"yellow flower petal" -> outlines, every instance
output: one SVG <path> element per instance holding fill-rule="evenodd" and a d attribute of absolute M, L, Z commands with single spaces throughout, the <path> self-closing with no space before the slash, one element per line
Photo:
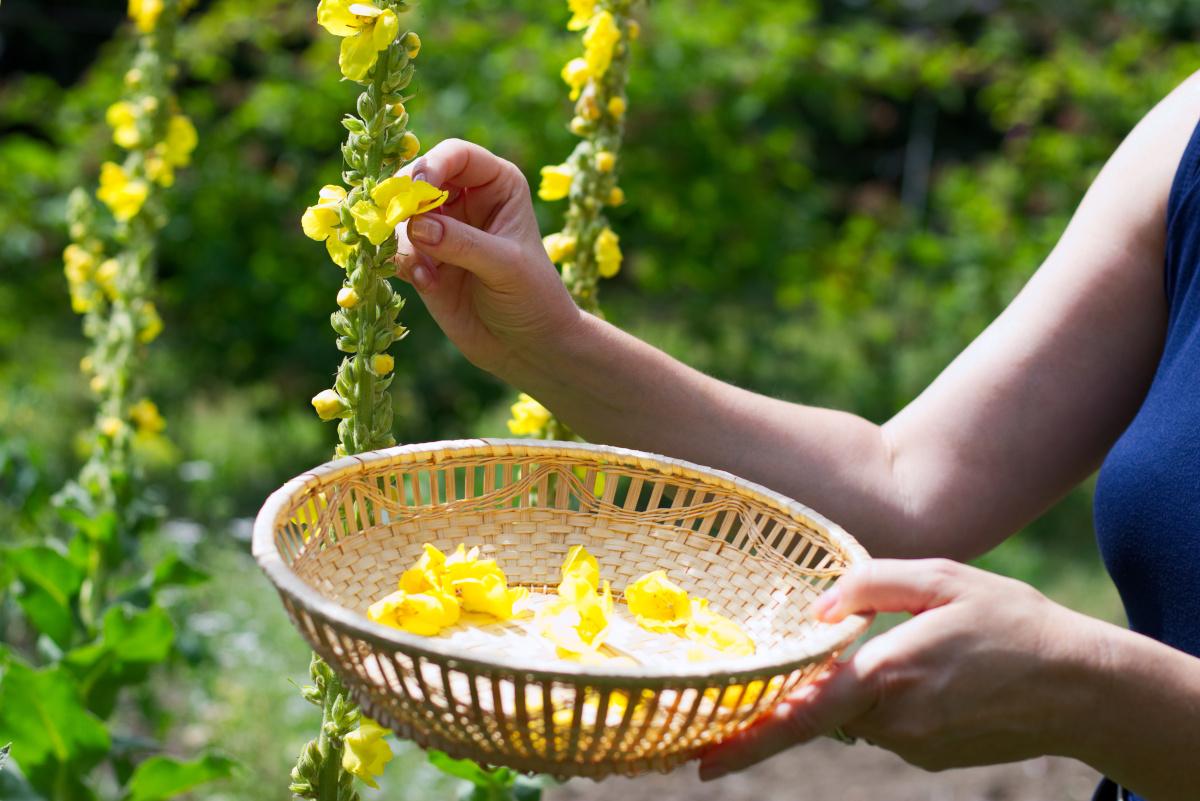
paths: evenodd
<path fill-rule="evenodd" d="M 518 436 L 542 436 L 552 416 L 549 410 L 527 394 L 521 392 L 517 402 L 510 407 L 512 417 L 508 422 L 508 427 L 511 433 Z"/>
<path fill-rule="evenodd" d="M 565 198 L 569 193 L 574 176 L 574 172 L 567 164 L 545 166 L 540 170 L 541 182 L 538 193 L 539 198 L 546 201 L 552 201 Z"/>
<path fill-rule="evenodd" d="M 562 566 L 562 574 L 564 579 L 575 578 L 583 581 L 594 590 L 599 586 L 599 567 L 597 559 L 581 545 L 575 545 L 569 551 Z"/>
<path fill-rule="evenodd" d="M 684 631 L 684 636 L 693 641 L 727 656 L 747 656 L 755 653 L 755 646 L 752 639 L 731 619 L 711 611 L 706 599 L 692 599 L 690 617 Z"/>
<path fill-rule="evenodd" d="M 585 29 L 588 25 L 595 13 L 597 0 L 568 0 L 568 5 L 572 15 L 571 19 L 567 22 L 567 29 L 573 31 Z"/>
<path fill-rule="evenodd" d="M 367 718 L 362 718 L 358 729 L 344 737 L 345 748 L 342 759 L 342 766 L 344 770 L 356 776 L 370 787 L 378 789 L 375 778 L 383 774 L 385 765 L 393 758 L 393 752 L 385 738 L 389 732 L 378 724 Z"/>
<path fill-rule="evenodd" d="M 597 237 L 594 248 L 598 271 L 602 278 L 613 278 L 618 272 L 622 262 L 622 253 L 619 246 L 619 237 L 609 228 L 605 228 Z"/>
<path fill-rule="evenodd" d="M 691 607 L 688 595 L 682 588 L 670 581 L 665 571 L 657 570 L 642 576 L 626 588 L 625 597 L 629 610 L 641 626 L 649 630 L 682 632 L 690 617 Z"/>
<path fill-rule="evenodd" d="M 571 89 L 570 100 L 577 100 L 583 88 L 592 76 L 588 61 L 584 58 L 575 58 L 564 65 L 561 76 Z"/>
<path fill-rule="evenodd" d="M 599 78 L 605 74 L 611 62 L 615 46 L 620 39 L 620 31 L 611 12 L 605 10 L 593 17 L 583 38 L 585 49 L 585 60 L 592 77 Z"/>

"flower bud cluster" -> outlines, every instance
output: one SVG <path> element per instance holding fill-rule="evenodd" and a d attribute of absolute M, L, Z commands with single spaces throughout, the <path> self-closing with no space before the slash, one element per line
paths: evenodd
<path fill-rule="evenodd" d="M 125 494 L 132 469 L 129 453 L 140 438 L 159 437 L 166 425 L 154 404 L 146 399 L 135 400 L 142 352 L 162 331 L 162 321 L 154 302 L 154 260 L 157 233 L 166 222 L 162 193 L 174 183 L 176 170 L 187 165 L 198 140 L 194 125 L 180 111 L 172 89 L 175 28 L 190 2 L 180 0 L 129 3 L 129 13 L 138 37 L 135 55 L 125 75 L 123 96 L 107 108 L 105 116 L 115 144 L 125 152 L 122 159 L 103 162 L 95 198 L 78 188 L 68 198 L 67 216 L 71 241 L 62 255 L 73 311 L 84 316 L 84 332 L 91 342 L 90 353 L 80 362 L 98 405 L 91 456 L 79 480 L 93 498 L 111 507 Z"/>
<path fill-rule="evenodd" d="M 421 143 L 408 128 L 405 91 L 412 79 L 422 41 L 414 31 L 400 33 L 399 14 L 407 9 L 401 0 L 377 0 L 373 3 L 319 0 L 317 22 L 330 33 L 342 38 L 339 66 L 344 77 L 363 86 L 353 112 L 341 120 L 348 136 L 342 146 L 344 186 L 328 185 L 320 190 L 317 203 L 307 208 L 301 222 L 306 236 L 325 243 L 331 260 L 346 272 L 331 319 L 338 349 L 347 354 L 338 370 L 333 387 L 319 392 L 311 401 L 322 421 L 339 420 L 337 455 L 353 454 L 394 444 L 390 387 L 394 360 L 386 351 L 408 331 L 397 319 L 405 301 L 390 285 L 395 249 L 394 228 L 409 217 L 434 209 L 446 200 L 446 192 L 396 173 L 419 153 Z"/>

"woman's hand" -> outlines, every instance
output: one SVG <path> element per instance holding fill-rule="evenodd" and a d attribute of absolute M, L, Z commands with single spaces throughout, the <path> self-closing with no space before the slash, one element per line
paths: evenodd
<path fill-rule="evenodd" d="M 900 561 L 880 559 L 850 571 L 816 603 L 815 614 L 830 623 L 855 613 L 910 612 L 916 617 L 871 640 L 833 670 L 791 696 L 747 730 L 704 753 L 699 774 L 706 781 L 743 768 L 838 728 L 894 752 L 910 763 L 930 770 L 1013 761 L 1045 754 L 1066 754 L 1085 739 L 1072 721 L 1087 719 L 1081 712 L 1098 701 L 1085 680 L 1092 673 L 1087 662 L 1101 659 L 1104 650 L 1095 629 L 1104 625 L 1055 604 L 1028 585 L 947 560 Z"/>
<path fill-rule="evenodd" d="M 410 219 L 406 229 L 398 229 L 397 274 L 415 287 L 438 324 L 473 364 L 498 374 L 511 358 L 536 352 L 547 343 L 559 341 L 573 329 L 580 314 L 545 253 L 532 207 L 528 183 L 516 166 L 473 144 L 460 140 L 445 140 L 402 171 L 451 192 L 448 202 L 433 212 Z"/>

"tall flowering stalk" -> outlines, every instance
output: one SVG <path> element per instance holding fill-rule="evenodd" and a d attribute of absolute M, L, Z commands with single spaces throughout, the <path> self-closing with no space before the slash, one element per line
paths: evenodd
<path fill-rule="evenodd" d="M 583 55 L 569 60 L 561 72 L 575 106 L 569 129 L 581 139 L 564 163 L 542 167 L 538 195 L 543 201 L 569 200 L 564 228 L 543 238 L 550 259 L 561 266 L 562 279 L 580 308 L 603 317 L 598 297 L 599 279 L 616 276 L 623 260 L 619 242 L 604 213 L 605 207 L 620 206 L 626 199 L 616 180 L 627 106 L 626 91 L 629 70 L 630 42 L 638 37 L 641 27 L 629 16 L 637 0 L 567 0 L 572 15 L 566 26 L 570 31 L 582 31 Z M 523 393 L 513 406 L 509 429 L 515 435 L 570 439 L 573 434 L 533 398 Z"/>
<path fill-rule="evenodd" d="M 175 170 L 187 165 L 198 138 L 192 122 L 180 112 L 171 87 L 175 28 L 188 3 L 171 0 L 131 0 L 129 10 L 139 34 L 136 55 L 124 78 L 124 97 L 107 108 L 106 117 L 114 143 L 126 151 L 123 160 L 103 163 L 96 197 L 111 213 L 111 221 L 98 216 L 99 209 L 87 192 L 77 188 L 67 201 L 70 242 L 63 255 L 73 310 L 84 316 L 83 329 L 92 346 L 81 364 L 98 406 L 90 438 L 91 452 L 76 484 L 66 488 L 63 498 L 93 520 L 110 520 L 112 530 L 92 538 L 87 575 L 82 588 L 80 611 L 84 624 L 94 631 L 106 599 L 105 585 L 109 571 L 120 554 L 121 539 L 136 530 L 139 516 L 135 494 L 136 469 L 131 454 L 137 440 L 158 436 L 166 425 L 153 401 L 141 396 L 139 383 L 145 347 L 160 335 L 162 322 L 154 302 L 154 264 L 157 233 L 167 221 L 162 195 L 174 182 Z"/>
<path fill-rule="evenodd" d="M 342 38 L 338 63 L 343 77 L 362 86 L 354 112 L 341 119 L 345 129 L 343 185 L 326 185 L 301 219 L 305 235 L 325 243 L 330 259 L 345 272 L 331 319 L 338 349 L 345 353 L 332 387 L 317 394 L 311 401 L 322 421 L 339 420 L 336 455 L 342 456 L 394 445 L 393 416 L 389 387 L 393 379 L 394 360 L 387 350 L 408 332 L 396 319 L 405 302 L 391 286 L 396 226 L 410 217 L 441 206 L 448 194 L 427 183 L 396 174 L 420 152 L 419 140 L 408 129 L 405 91 L 412 79 L 422 41 L 414 31 L 401 32 L 399 15 L 409 8 L 403 0 L 376 0 L 372 3 L 343 0 L 319 0 L 317 22 L 332 35 Z M 302 798 L 339 801 L 357 798 L 354 782 L 356 776 L 373 788 L 391 754 L 383 729 L 362 717 L 335 673 L 315 655 L 309 669 L 314 683 L 303 691 L 306 698 L 323 709 L 320 734 L 306 745 L 292 774 L 291 791 Z"/>

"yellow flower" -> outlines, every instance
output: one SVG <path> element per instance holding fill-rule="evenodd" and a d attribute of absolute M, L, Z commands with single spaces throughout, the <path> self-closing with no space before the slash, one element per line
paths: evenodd
<path fill-rule="evenodd" d="M 416 59 L 421 49 L 421 40 L 419 36 L 416 32 L 408 31 L 402 39 L 402 44 L 405 49 L 406 53 L 410 59 Z"/>
<path fill-rule="evenodd" d="M 371 365 L 373 371 L 376 375 L 383 376 L 391 372 L 394 368 L 394 359 L 391 355 L 385 354 L 377 354 L 372 359 Z"/>
<path fill-rule="evenodd" d="M 398 31 L 399 21 L 395 13 L 389 9 L 382 9 L 369 3 L 346 0 L 320 0 L 317 12 L 318 23 L 330 33 L 343 38 L 339 56 L 339 66 L 344 76 L 354 81 L 362 81 L 374 66 L 379 52 L 387 48 L 394 40 Z"/>
<path fill-rule="evenodd" d="M 459 600 L 463 611 L 490 615 L 500 620 L 513 618 L 515 604 L 526 597 L 527 591 L 523 588 L 508 588 L 506 576 L 493 559 L 480 560 L 478 546 L 467 551 L 460 543 L 455 552 L 444 561 L 441 575 L 442 585 Z"/>
<path fill-rule="evenodd" d="M 581 545 L 571 547 L 565 559 L 561 568 L 563 580 L 573 579 L 581 581 L 593 591 L 599 587 L 599 567 L 597 559 Z"/>
<path fill-rule="evenodd" d="M 640 24 L 635 20 L 629 20 L 627 24 L 628 37 L 632 40 L 637 40 L 640 36 L 641 31 Z"/>
<path fill-rule="evenodd" d="M 125 429 L 125 424 L 118 418 L 111 416 L 106 416 L 99 421 L 99 430 L 105 436 L 111 439 L 115 438 Z"/>
<path fill-rule="evenodd" d="M 569 165 L 561 164 L 541 167 L 541 181 L 538 193 L 539 198 L 546 201 L 558 200 L 566 197 L 569 193 L 574 176 L 574 171 Z"/>
<path fill-rule="evenodd" d="M 80 370 L 86 375 L 94 371 L 94 358 L 90 355 L 86 355 L 81 358 L 79 365 Z"/>
<path fill-rule="evenodd" d="M 569 130 L 574 134 L 581 137 L 586 136 L 592 124 L 582 116 L 576 115 L 571 120 L 569 124 Z"/>
<path fill-rule="evenodd" d="M 615 168 L 616 162 L 616 156 L 610 151 L 602 150 L 596 153 L 595 158 L 596 169 L 600 172 L 605 173 L 611 172 Z"/>
<path fill-rule="evenodd" d="M 312 398 L 311 402 L 321 420 L 328 421 L 341 417 L 349 410 L 349 406 L 343 398 L 333 389 L 325 389 Z"/>
<path fill-rule="evenodd" d="M 551 418 L 551 413 L 543 406 L 529 395 L 521 393 L 516 403 L 511 406 L 510 411 L 513 417 L 508 422 L 508 427 L 511 433 L 518 436 L 540 436 Z"/>
<path fill-rule="evenodd" d="M 360 302 L 360 298 L 356 291 L 353 287 L 342 287 L 339 291 L 335 300 L 339 306 L 346 309 L 354 308 Z"/>
<path fill-rule="evenodd" d="M 560 232 L 550 234 L 543 238 L 543 244 L 547 254 L 551 261 L 556 264 L 571 257 L 575 253 L 577 242 L 575 237 Z"/>
<path fill-rule="evenodd" d="M 342 759 L 342 766 L 345 771 L 356 776 L 369 786 L 378 789 L 375 777 L 382 775 L 386 764 L 393 758 L 393 752 L 385 738 L 389 732 L 377 723 L 365 717 L 360 720 L 359 727 L 344 738 L 345 748 Z"/>
<path fill-rule="evenodd" d="M 684 637 L 707 648 L 728 656 L 747 656 L 755 653 L 755 646 L 752 639 L 734 621 L 710 610 L 706 599 L 691 599 L 690 616 L 684 631 Z"/>
<path fill-rule="evenodd" d="M 102 262 L 97 268 L 95 274 L 95 281 L 98 287 L 111 299 L 115 299 L 117 292 L 116 280 L 119 272 L 119 264 L 116 259 L 110 258 Z"/>
<path fill-rule="evenodd" d="M 164 8 L 163 0 L 128 0 L 128 15 L 135 22 L 136 26 L 141 33 L 146 34 L 153 31 Z"/>
<path fill-rule="evenodd" d="M 397 590 L 369 607 L 367 613 L 368 618 L 375 622 L 422 636 L 434 636 L 443 629 L 457 622 L 461 613 L 457 600 L 451 595 L 439 589 L 432 589 L 421 593 L 410 593 L 403 590 Z"/>
<path fill-rule="evenodd" d="M 426 542 L 423 546 L 424 553 L 417 563 L 402 574 L 399 584 L 399 589 L 411 593 L 417 593 L 442 589 L 442 574 L 446 559 L 445 555 L 433 545 Z"/>
<path fill-rule="evenodd" d="M 620 118 L 625 114 L 627 107 L 627 103 L 624 97 L 618 96 L 613 96 L 608 102 L 607 107 L 609 112 L 613 117 Z"/>
<path fill-rule="evenodd" d="M 198 137 L 194 124 L 185 114 L 174 114 L 168 121 L 166 136 L 163 143 L 165 160 L 174 167 L 182 167 L 187 165 L 190 161 L 191 154 L 198 142 Z"/>
<path fill-rule="evenodd" d="M 389 178 L 379 183 L 371 193 L 371 199 L 358 200 L 351 209 L 357 231 L 367 237 L 372 244 L 379 245 L 392 235 L 397 225 L 413 216 L 426 213 L 442 205 L 448 197 L 448 193 L 424 181 L 415 181 L 407 175 Z"/>
<path fill-rule="evenodd" d="M 596 15 L 591 21 L 583 38 L 585 49 L 585 59 L 591 76 L 598 79 L 604 75 L 611 63 L 615 46 L 620 39 L 620 31 L 612 14 L 606 10 Z"/>
<path fill-rule="evenodd" d="M 603 659 L 601 651 L 607 634 L 613 606 L 609 582 L 604 581 L 602 592 L 598 593 L 588 583 L 573 577 L 568 577 L 560 584 L 559 598 L 543 608 L 542 635 L 555 644 L 558 656 L 565 659 L 593 662 Z"/>
<path fill-rule="evenodd" d="M 605 228 L 598 236 L 595 244 L 594 251 L 597 261 L 598 270 L 601 277 L 610 278 L 616 275 L 620 268 L 622 261 L 622 255 L 619 245 L 619 237 L 609 228 Z"/>
<path fill-rule="evenodd" d="M 334 263 L 343 268 L 347 268 L 355 247 L 342 242 L 339 237 L 341 223 L 339 209 L 347 194 L 343 187 L 336 185 L 325 185 L 319 192 L 318 203 L 307 208 L 301 221 L 304 234 L 312 239 L 325 242 L 329 254 Z"/>
<path fill-rule="evenodd" d="M 156 434 L 165 430 L 166 424 L 156 405 L 150 399 L 142 399 L 131 406 L 129 413 L 132 421 L 139 432 L 149 434 Z"/>
<path fill-rule="evenodd" d="M 113 140 L 118 146 L 128 149 L 136 148 L 140 141 L 140 135 L 138 124 L 139 115 L 135 106 L 123 100 L 112 104 L 106 109 L 106 122 L 113 130 Z"/>
<path fill-rule="evenodd" d="M 145 181 L 130 178 L 122 167 L 113 162 L 105 162 L 101 167 L 100 184 L 97 197 L 108 206 L 118 221 L 127 221 L 139 212 L 147 197 L 149 189 Z"/>
<path fill-rule="evenodd" d="M 142 343 L 147 344 L 155 340 L 161 333 L 163 329 L 163 322 L 154 304 L 147 302 L 141 306 L 141 326 L 138 336 Z"/>
<path fill-rule="evenodd" d="M 400 140 L 401 150 L 400 156 L 403 161 L 408 161 L 413 159 L 420 151 L 420 143 L 418 137 L 407 130 Z"/>
<path fill-rule="evenodd" d="M 625 192 L 619 187 L 613 187 L 606 199 L 606 203 L 611 206 L 621 206 L 625 201 Z"/>
<path fill-rule="evenodd" d="M 91 275 L 96 263 L 94 255 L 78 244 L 72 243 L 65 248 L 63 253 L 64 267 L 64 272 L 70 285 L 74 286 L 84 283 Z"/>
<path fill-rule="evenodd" d="M 567 22 L 567 29 L 573 31 L 578 30 L 582 30 L 587 27 L 595 12 L 596 4 L 597 0 L 568 0 L 568 5 L 572 15 L 571 19 Z"/>
<path fill-rule="evenodd" d="M 587 61 L 583 58 L 575 58 L 565 64 L 561 72 L 561 78 L 571 87 L 570 100 L 576 100 L 591 76 L 591 72 Z"/>
<path fill-rule="evenodd" d="M 627 587 L 625 597 L 629 609 L 641 627 L 654 631 L 670 631 L 680 633 L 687 624 L 691 609 L 687 592 L 671 581 L 664 570 L 656 570 L 641 577 Z"/>

